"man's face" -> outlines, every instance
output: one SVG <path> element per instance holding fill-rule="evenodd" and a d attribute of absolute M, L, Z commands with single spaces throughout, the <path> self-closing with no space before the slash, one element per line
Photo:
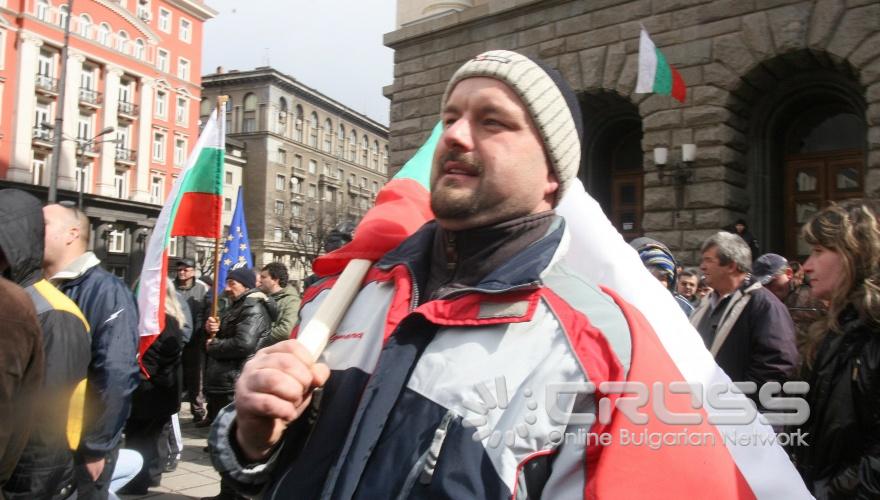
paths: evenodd
<path fill-rule="evenodd" d="M 279 287 L 278 284 L 278 280 L 273 279 L 269 273 L 269 272 L 265 270 L 261 270 L 259 274 L 258 280 L 257 287 L 258 288 L 265 293 L 272 293 L 276 292 Z"/>
<path fill-rule="evenodd" d="M 716 288 L 726 280 L 731 274 L 734 263 L 722 266 L 718 256 L 717 247 L 712 246 L 702 253 L 700 268 L 704 275 L 706 284 L 711 287 Z"/>
<path fill-rule="evenodd" d="M 784 271 L 776 274 L 772 278 L 772 279 L 764 286 L 782 300 L 789 294 L 789 283 L 791 282 L 793 273 L 790 268 L 786 268 Z"/>
<path fill-rule="evenodd" d="M 739 223 L 735 225 L 735 230 L 736 228 L 737 233 L 742 234 L 745 230 L 745 225 L 740 223 Z"/>
<path fill-rule="evenodd" d="M 678 292 L 680 294 L 689 300 L 693 298 L 698 286 L 698 280 L 696 276 L 681 276 L 677 282 Z"/>
<path fill-rule="evenodd" d="M 464 79 L 456 85 L 449 97 L 442 115 L 445 129 L 435 151 L 431 179 L 431 207 L 439 224 L 446 229 L 457 230 L 483 226 L 551 209 L 558 183 L 550 168 L 541 139 L 524 105 L 509 87 L 497 80 L 481 77 Z"/>
<path fill-rule="evenodd" d="M 45 224 L 45 244 L 43 260 L 44 264 L 57 262 L 64 254 L 67 247 L 75 242 L 79 236 L 79 229 L 74 219 L 70 215 L 67 209 L 58 205 L 49 205 L 43 208 L 43 212 Z"/>
<path fill-rule="evenodd" d="M 230 279 L 226 279 L 226 285 L 224 291 L 227 295 L 233 298 L 236 298 L 242 294 L 247 291 L 247 288 L 242 284 L 237 281 Z"/>
<path fill-rule="evenodd" d="M 183 266 L 185 265 L 181 265 L 177 267 L 177 276 L 179 281 L 184 282 L 194 277 L 195 271 L 193 267 Z"/>

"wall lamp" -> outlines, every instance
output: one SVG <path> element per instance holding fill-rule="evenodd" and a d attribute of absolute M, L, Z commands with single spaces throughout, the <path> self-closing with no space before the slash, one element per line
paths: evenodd
<path fill-rule="evenodd" d="M 682 207 L 684 187 L 693 175 L 692 167 L 696 157 L 697 149 L 696 144 L 681 144 L 681 158 L 680 162 L 675 163 L 674 167 L 669 167 L 669 149 L 666 147 L 656 147 L 654 150 L 654 162 L 657 168 L 659 180 L 667 184 L 671 183 L 675 188 L 676 200 L 676 210 Z"/>

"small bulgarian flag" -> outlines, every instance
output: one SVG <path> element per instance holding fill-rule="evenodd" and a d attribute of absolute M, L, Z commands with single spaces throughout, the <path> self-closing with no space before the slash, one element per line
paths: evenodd
<path fill-rule="evenodd" d="M 642 27 L 640 37 L 637 86 L 634 93 L 655 93 L 663 95 L 670 95 L 680 102 L 684 102 L 686 95 L 686 86 L 679 72 L 668 63 L 665 57 L 650 38 L 646 30 Z"/>
<path fill-rule="evenodd" d="M 225 147 L 225 120 L 219 117 L 225 117 L 225 102 L 222 109 L 215 109 L 201 133 L 198 141 L 188 160 L 186 167 L 175 182 L 157 220 L 148 243 L 137 292 L 137 301 L 140 314 L 138 329 L 140 336 L 139 355 L 142 356 L 165 327 L 165 305 L 168 262 L 168 250 L 171 238 L 177 236 L 195 236 L 218 238 L 222 235 L 222 194 Z"/>
<path fill-rule="evenodd" d="M 437 123 L 428 139 L 392 179 L 379 191 L 374 205 L 365 215 L 356 228 L 351 242 L 336 250 L 317 258 L 313 265 L 313 269 L 320 277 L 340 273 L 351 259 L 366 259 L 374 262 L 379 260 L 383 255 L 394 248 L 424 224 L 434 218 L 430 208 L 429 183 L 434 150 L 443 131 L 442 123 Z"/>

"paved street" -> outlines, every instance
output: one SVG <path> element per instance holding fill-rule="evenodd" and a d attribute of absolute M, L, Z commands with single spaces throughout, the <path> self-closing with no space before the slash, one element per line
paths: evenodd
<path fill-rule="evenodd" d="M 161 485 L 150 489 L 150 493 L 144 496 L 122 495 L 123 499 L 148 498 L 157 500 L 172 499 L 186 499 L 217 495 L 220 488 L 220 479 L 218 473 L 213 469 L 208 456 L 203 450 L 207 442 L 208 428 L 197 428 L 191 423 L 192 419 L 188 409 L 182 409 L 180 416 L 184 448 L 181 460 L 176 471 L 163 474 Z M 189 407 L 184 402 L 183 407 Z"/>

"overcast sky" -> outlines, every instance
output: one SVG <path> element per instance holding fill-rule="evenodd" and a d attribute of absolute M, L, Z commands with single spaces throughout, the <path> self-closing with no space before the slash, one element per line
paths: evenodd
<path fill-rule="evenodd" d="M 246 70 L 269 65 L 332 98 L 386 125 L 389 121 L 389 100 L 382 95 L 382 87 L 393 82 L 393 51 L 382 44 L 382 35 L 395 29 L 395 0 L 205 0 L 219 15 L 205 24 L 203 63 L 202 74 L 213 73 L 218 65 L 230 69 Z"/>

